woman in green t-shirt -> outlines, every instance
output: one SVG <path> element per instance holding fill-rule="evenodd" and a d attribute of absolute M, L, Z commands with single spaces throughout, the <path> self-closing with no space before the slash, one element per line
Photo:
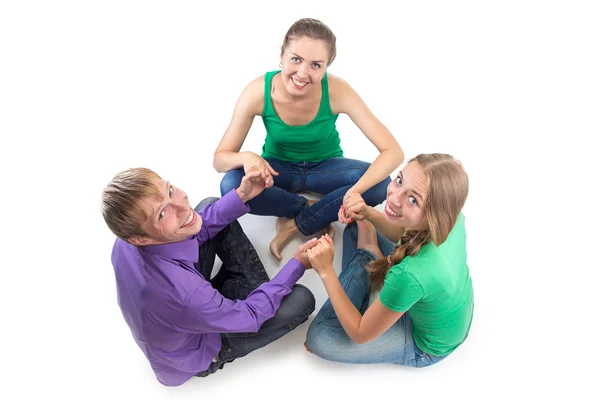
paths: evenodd
<path fill-rule="evenodd" d="M 238 99 L 231 121 L 214 154 L 214 167 L 219 172 L 226 172 L 221 183 L 222 195 L 239 186 L 243 176 L 251 170 L 260 170 L 260 179 L 267 187 L 260 195 L 248 202 L 252 214 L 279 217 L 276 224 L 277 234 L 270 244 L 270 252 L 281 261 L 281 248 L 296 234 L 312 235 L 326 229 L 333 233 L 331 223 L 337 220 L 337 213 L 344 197 L 351 193 L 361 193 L 367 204 L 374 206 L 384 201 L 386 187 L 390 180 L 389 176 L 403 161 L 403 152 L 395 138 L 368 108 L 360 97 L 348 83 L 326 71 L 336 56 L 336 38 L 327 25 L 315 19 L 305 18 L 294 23 L 285 35 L 280 56 L 280 70 L 268 72 L 249 83 Z M 344 158 L 336 123 L 339 114 L 347 114 L 371 143 L 379 150 L 380 154 L 372 163 Z M 267 131 L 261 155 L 250 151 L 240 151 L 256 116 L 261 117 Z M 297 192 L 311 192 L 324 195 L 318 202 L 309 201 Z"/>
<path fill-rule="evenodd" d="M 307 348 L 318 356 L 333 361 L 353 363 L 392 363 L 421 367 L 436 363 L 456 349 L 467 338 L 473 314 L 473 288 L 466 261 L 466 234 L 462 209 L 468 195 L 468 177 L 460 162 L 446 154 L 423 154 L 413 158 L 388 186 L 386 202 L 382 213 L 367 205 L 358 193 L 346 197 L 339 213 L 339 222 L 348 223 L 352 217 L 358 222 L 347 225 L 344 234 L 342 269 L 339 279 L 333 267 L 334 242 L 326 235 L 320 238 L 318 244 L 307 251 L 312 265 L 322 280 L 330 297 L 312 323 L 307 334 Z M 378 293 L 376 299 L 370 304 L 370 293 Z"/>

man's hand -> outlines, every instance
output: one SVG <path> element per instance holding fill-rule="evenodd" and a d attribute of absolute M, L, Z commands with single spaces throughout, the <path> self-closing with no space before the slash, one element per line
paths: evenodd
<path fill-rule="evenodd" d="M 332 239 L 328 234 L 324 234 L 314 246 L 306 250 L 310 263 L 314 269 L 322 279 L 326 276 L 335 272 L 333 267 L 334 249 L 334 244 Z"/>
<path fill-rule="evenodd" d="M 308 241 L 303 244 L 304 245 L 299 246 L 294 255 L 294 258 L 301 262 L 304 266 L 306 270 L 312 268 L 311 264 L 308 258 L 308 254 L 307 254 L 306 250 L 311 248 L 316 245 L 318 241 L 317 238 L 313 238 Z"/>
<path fill-rule="evenodd" d="M 265 184 L 260 178 L 260 173 L 257 169 L 249 172 L 243 177 L 239 187 L 236 190 L 237 194 L 244 203 L 252 199 L 261 193 L 264 189 L 273 186 L 273 180 L 271 179 L 269 183 Z"/>

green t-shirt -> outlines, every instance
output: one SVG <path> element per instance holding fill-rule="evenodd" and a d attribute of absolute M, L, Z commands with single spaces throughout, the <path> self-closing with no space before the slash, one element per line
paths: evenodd
<path fill-rule="evenodd" d="M 463 215 L 461 212 L 456 224 L 445 242 L 437 246 L 431 242 L 424 246 L 416 256 L 405 257 L 400 263 L 392 267 L 386 276 L 380 295 L 380 300 L 385 307 L 397 312 L 408 312 L 413 324 L 413 335 L 416 345 L 425 353 L 440 356 L 447 355 L 460 345 L 466 338 L 471 324 L 473 312 L 473 290 L 466 259 L 466 235 Z"/>
<path fill-rule="evenodd" d="M 329 98 L 327 72 L 321 81 L 322 95 L 318 112 L 314 119 L 307 124 L 298 126 L 288 125 L 281 120 L 273 108 L 271 96 L 271 80 L 279 71 L 265 73 L 264 106 L 262 117 L 267 133 L 261 157 L 272 157 L 283 161 L 302 162 L 317 162 L 333 157 L 342 157 L 343 153 L 340 144 L 340 139 L 335 125 L 338 115 L 332 114 Z"/>

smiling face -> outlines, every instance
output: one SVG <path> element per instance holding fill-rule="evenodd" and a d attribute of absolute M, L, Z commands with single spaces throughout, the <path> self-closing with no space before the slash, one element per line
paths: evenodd
<path fill-rule="evenodd" d="M 384 208 L 384 214 L 386 219 L 391 222 L 402 226 L 408 229 L 420 229 L 424 228 L 425 220 L 425 205 L 427 200 L 428 184 L 428 179 L 422 167 L 415 160 L 408 163 L 395 179 L 390 182 L 387 189 L 387 198 Z"/>
<path fill-rule="evenodd" d="M 319 86 L 325 73 L 328 61 L 328 55 L 326 43 L 321 40 L 315 40 L 305 36 L 297 39 L 291 40 L 283 50 L 281 57 L 281 79 L 287 92 L 292 96 L 303 96 L 314 89 L 319 90 Z"/>
<path fill-rule="evenodd" d="M 159 177 L 157 177 L 152 180 L 162 195 L 162 198 L 156 196 L 144 197 L 139 201 L 146 214 L 147 218 L 141 222 L 141 227 L 149 237 L 134 237 L 129 239 L 129 242 L 135 245 L 142 246 L 154 244 L 161 244 L 181 241 L 199 232 L 203 221 L 190 205 L 188 198 L 185 192 Z"/>

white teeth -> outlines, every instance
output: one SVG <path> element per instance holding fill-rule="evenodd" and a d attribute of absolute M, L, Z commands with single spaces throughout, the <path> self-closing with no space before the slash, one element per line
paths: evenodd
<path fill-rule="evenodd" d="M 193 215 L 194 211 L 193 208 L 190 212 L 190 214 L 188 218 L 182 226 L 183 227 L 189 224 L 193 219 Z"/>
<path fill-rule="evenodd" d="M 309 83 L 307 82 L 302 82 L 298 81 L 294 78 L 292 76 L 291 80 L 292 78 L 293 83 L 297 85 L 298 86 L 304 87 L 305 86 Z"/>
<path fill-rule="evenodd" d="M 389 207 L 387 203 L 386 202 L 385 208 L 387 212 L 393 216 L 400 217 L 401 215 L 395 212 Z"/>

